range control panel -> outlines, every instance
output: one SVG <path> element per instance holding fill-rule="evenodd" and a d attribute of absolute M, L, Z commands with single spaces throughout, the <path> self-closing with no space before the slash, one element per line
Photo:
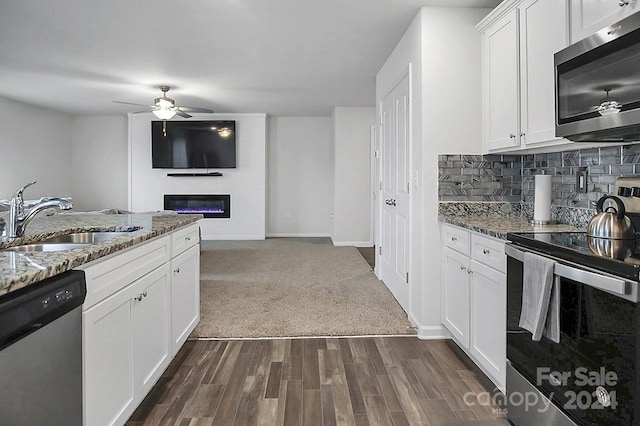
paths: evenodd
<path fill-rule="evenodd" d="M 640 177 L 621 177 L 616 179 L 614 195 L 618 196 L 624 203 L 625 207 L 627 213 L 640 213 Z"/>

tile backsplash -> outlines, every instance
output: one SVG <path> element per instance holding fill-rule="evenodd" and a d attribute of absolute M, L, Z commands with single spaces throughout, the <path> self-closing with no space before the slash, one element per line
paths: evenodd
<path fill-rule="evenodd" d="M 613 194 L 616 177 L 640 174 L 640 144 L 611 146 L 551 153 L 516 155 L 440 155 L 438 159 L 439 175 L 439 201 L 483 201 L 524 202 L 523 211 L 527 210 L 526 205 L 534 202 L 534 176 L 538 174 L 550 174 L 554 176 L 552 180 L 552 205 L 558 207 L 568 207 L 594 209 L 593 202 L 605 194 Z M 587 170 L 587 193 L 576 193 L 576 174 L 577 170 Z"/>
<path fill-rule="evenodd" d="M 439 201 L 496 201 L 517 202 L 521 201 L 522 179 L 522 156 L 483 155 L 440 155 L 438 160 L 439 174 Z"/>

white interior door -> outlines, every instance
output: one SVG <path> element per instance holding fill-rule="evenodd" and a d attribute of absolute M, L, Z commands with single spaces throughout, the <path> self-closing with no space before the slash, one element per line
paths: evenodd
<path fill-rule="evenodd" d="M 382 102 L 381 155 L 382 159 L 381 176 L 381 217 L 380 278 L 388 287 L 405 311 L 409 312 L 409 236 L 410 232 L 409 225 L 410 129 L 410 114 L 409 79 L 407 74 Z"/>

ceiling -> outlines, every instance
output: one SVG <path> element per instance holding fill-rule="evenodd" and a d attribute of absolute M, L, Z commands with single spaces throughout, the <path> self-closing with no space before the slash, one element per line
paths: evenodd
<path fill-rule="evenodd" d="M 213 109 L 217 112 L 265 112 L 273 115 L 328 116 L 334 106 L 373 106 L 375 93 L 375 76 L 415 16 L 420 6 L 495 7 L 500 0 L 175 0 L 55 0 L 0 0 L 0 96 L 72 114 L 83 115 L 121 115 L 135 111 L 137 107 L 115 104 L 113 100 L 149 104 L 160 95 L 159 85 L 173 86 L 169 94 L 178 104 Z"/>

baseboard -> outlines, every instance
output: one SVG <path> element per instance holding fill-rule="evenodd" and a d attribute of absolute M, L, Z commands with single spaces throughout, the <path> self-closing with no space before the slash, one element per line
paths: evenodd
<path fill-rule="evenodd" d="M 415 326 L 417 333 L 417 338 L 424 340 L 448 339 L 451 337 L 448 331 L 442 326 L 428 326 L 420 325 L 416 318 L 412 314 L 408 314 L 408 318 L 411 324 Z"/>
<path fill-rule="evenodd" d="M 368 247 L 373 247 L 373 243 L 371 242 L 337 242 L 332 240 L 334 246 L 346 246 L 361 247 L 365 247 L 370 248 Z"/>
<path fill-rule="evenodd" d="M 266 239 L 264 235 L 205 235 L 203 234 L 200 239 L 204 241 L 209 240 L 213 241 L 218 240 L 262 240 Z"/>
<path fill-rule="evenodd" d="M 268 238 L 329 238 L 332 236 L 326 233 L 267 233 L 266 236 Z"/>

